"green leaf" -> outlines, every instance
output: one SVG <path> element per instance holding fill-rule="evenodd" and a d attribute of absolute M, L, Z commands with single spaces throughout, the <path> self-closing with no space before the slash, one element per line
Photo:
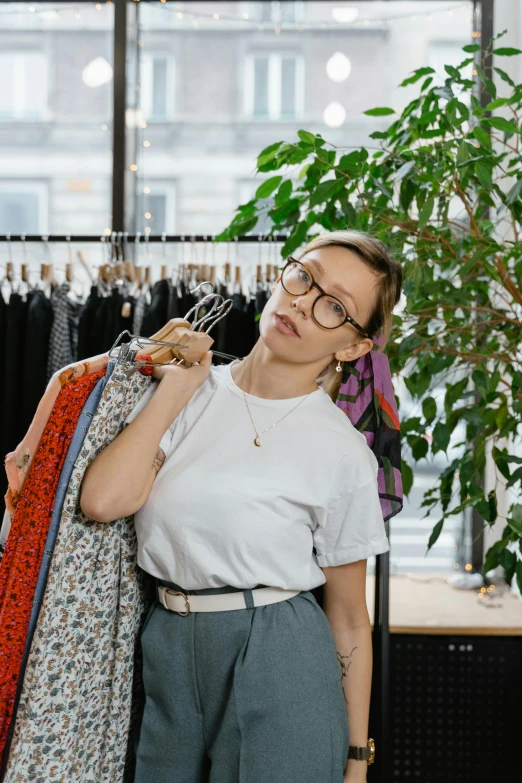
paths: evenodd
<path fill-rule="evenodd" d="M 511 551 L 504 547 L 499 554 L 499 564 L 503 566 L 505 570 L 506 580 L 510 585 L 515 571 L 517 559 L 515 552 Z"/>
<path fill-rule="evenodd" d="M 399 86 L 406 86 L 414 83 L 424 76 L 430 74 L 435 73 L 434 69 L 430 67 L 425 67 L 415 70 L 412 76 L 408 77 L 401 82 Z"/>
<path fill-rule="evenodd" d="M 507 194 L 506 199 L 506 203 L 509 204 L 513 203 L 517 199 L 518 199 L 522 191 L 522 177 L 516 181 Z"/>
<path fill-rule="evenodd" d="M 521 594 L 522 594 L 522 560 L 517 559 L 516 566 L 515 565 L 516 573 L 516 579 L 518 588 Z"/>
<path fill-rule="evenodd" d="M 522 505 L 516 504 L 513 508 L 511 517 L 508 517 L 506 521 L 510 528 L 512 530 L 520 537 L 522 538 Z"/>
<path fill-rule="evenodd" d="M 508 542 L 504 539 L 495 542 L 486 553 L 483 569 L 483 574 L 485 574 L 499 565 L 499 559 L 501 552 L 505 549 Z"/>
<path fill-rule="evenodd" d="M 476 169 L 477 177 L 482 186 L 490 190 L 492 189 L 492 168 L 484 162 L 477 162 Z"/>
<path fill-rule="evenodd" d="M 313 146 L 315 145 L 315 138 L 314 134 L 304 130 L 299 130 L 297 133 L 298 137 L 304 142 Z"/>
<path fill-rule="evenodd" d="M 450 441 L 451 431 L 449 425 L 445 422 L 439 420 L 433 429 L 432 451 L 434 454 L 439 451 L 442 451 L 446 453 Z"/>
<path fill-rule="evenodd" d="M 399 168 L 395 173 L 393 180 L 394 184 L 402 180 L 415 166 L 415 160 L 410 160 L 403 164 Z"/>
<path fill-rule="evenodd" d="M 457 163 L 459 166 L 463 164 L 469 160 L 470 155 L 467 143 L 464 141 L 462 141 L 459 146 L 457 154 Z"/>
<path fill-rule="evenodd" d="M 268 198 L 279 186 L 283 178 L 284 177 L 280 176 L 275 176 L 268 179 L 259 186 L 256 192 L 255 197 L 261 199 Z"/>
<path fill-rule="evenodd" d="M 283 257 L 287 257 L 289 255 L 305 241 L 308 230 L 307 222 L 296 223 L 290 235 L 287 239 L 281 251 Z"/>
<path fill-rule="evenodd" d="M 275 197 L 274 201 L 276 206 L 281 206 L 287 202 L 292 192 L 292 182 L 289 180 L 285 180 L 281 185 Z"/>
<path fill-rule="evenodd" d="M 514 134 L 518 133 L 518 129 L 515 123 L 502 117 L 491 117 L 483 120 L 490 124 L 494 128 L 507 133 Z"/>
<path fill-rule="evenodd" d="M 426 420 L 430 422 L 434 419 L 437 414 L 437 406 L 436 402 L 433 397 L 429 396 L 424 399 L 422 403 L 423 414 Z"/>
<path fill-rule="evenodd" d="M 435 201 L 433 196 L 429 196 L 426 200 L 421 210 L 420 209 L 418 224 L 419 230 L 422 230 L 426 226 L 430 219 L 433 211 Z"/>
<path fill-rule="evenodd" d="M 494 49 L 492 53 L 498 56 L 513 56 L 518 54 L 522 54 L 522 50 L 508 47 Z"/>
<path fill-rule="evenodd" d="M 360 152 L 356 150 L 348 154 L 342 156 L 339 161 L 336 165 L 336 168 L 345 173 L 351 173 L 355 174 L 359 171 L 362 163 Z"/>
<path fill-rule="evenodd" d="M 408 495 L 413 485 L 413 472 L 410 466 L 401 458 L 401 471 L 403 491 L 404 495 Z"/>
<path fill-rule="evenodd" d="M 369 116 L 384 116 L 396 113 L 393 109 L 386 107 L 379 107 L 367 110 L 362 113 Z"/>
<path fill-rule="evenodd" d="M 428 550 L 435 544 L 439 537 L 443 527 L 444 519 L 442 519 L 437 522 L 432 531 L 428 543 Z"/>
<path fill-rule="evenodd" d="M 483 147 L 489 150 L 493 149 L 492 148 L 492 142 L 489 133 L 485 129 L 480 126 L 476 126 L 473 130 L 473 135 L 481 145 Z"/>
<path fill-rule="evenodd" d="M 516 87 L 515 83 L 509 76 L 506 72 L 501 69 L 497 67 L 493 67 L 493 71 L 494 70 L 498 73 L 502 80 L 509 84 L 509 85 L 515 89 Z"/>
<path fill-rule="evenodd" d="M 425 437 L 418 436 L 411 439 L 411 444 L 412 454 L 416 462 L 420 460 L 420 459 L 425 458 L 429 450 L 429 446 L 428 442 Z"/>
<path fill-rule="evenodd" d="M 281 141 L 269 146 L 262 151 L 259 155 L 257 161 L 258 169 L 265 165 L 276 157 L 277 153 L 283 142 Z"/>
<path fill-rule="evenodd" d="M 476 52 L 481 50 L 481 46 L 478 44 L 470 44 L 465 46 L 464 47 L 463 45 L 462 50 L 467 53 L 471 53 Z"/>
<path fill-rule="evenodd" d="M 485 106 L 485 111 L 492 111 L 505 105 L 509 103 L 509 100 L 505 98 L 500 98 L 492 101 Z"/>
<path fill-rule="evenodd" d="M 315 191 L 311 194 L 309 205 L 311 208 L 321 203 L 332 200 L 344 190 L 345 186 L 345 181 L 341 179 L 341 180 L 334 179 L 322 182 L 316 187 Z"/>

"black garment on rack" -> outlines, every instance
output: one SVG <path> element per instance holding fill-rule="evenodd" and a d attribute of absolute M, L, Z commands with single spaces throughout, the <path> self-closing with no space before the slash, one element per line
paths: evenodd
<path fill-rule="evenodd" d="M 101 298 L 99 295 L 97 285 L 92 285 L 89 295 L 79 314 L 78 325 L 78 360 L 82 361 L 104 351 L 99 349 L 99 339 L 96 333 L 96 324 L 97 314 Z"/>
<path fill-rule="evenodd" d="M 260 288 L 256 293 L 255 298 L 255 314 L 260 316 L 269 298 L 269 292 L 265 289 Z M 257 341 L 260 335 L 259 326 L 259 319 L 255 321 L 255 340 Z"/>
<path fill-rule="evenodd" d="M 5 359 L 3 382 L 3 395 L 1 415 L 0 439 L 2 459 L 9 452 L 14 450 L 25 434 L 27 428 L 24 428 L 20 409 L 21 396 L 19 390 L 25 386 L 25 380 L 23 376 L 23 361 L 27 321 L 28 301 L 23 299 L 22 295 L 13 292 L 10 296 L 7 312 L 4 349 Z"/>
<path fill-rule="evenodd" d="M 82 302 L 68 298 L 67 303 L 67 312 L 69 328 L 69 333 L 71 348 L 71 353 L 74 361 L 78 361 L 78 337 L 79 317 L 83 306 Z"/>
<path fill-rule="evenodd" d="M 49 350 L 49 340 L 54 317 L 52 304 L 50 300 L 42 290 L 35 290 L 28 293 L 27 323 L 23 361 L 23 375 L 21 415 L 23 432 L 27 432 L 47 385 L 47 366 Z"/>
<path fill-rule="evenodd" d="M 3 402 L 4 392 L 5 356 L 6 339 L 7 315 L 8 307 L 0 289 L 0 426 L 2 423 Z M 7 479 L 5 470 L 1 470 L 0 488 L 2 498 L 7 490 Z M 3 449 L 3 438 L 0 431 L 0 446 L 2 450 L 1 454 L 2 460 L 5 456 Z"/>
<path fill-rule="evenodd" d="M 173 285 L 169 283 L 169 297 L 167 311 L 167 320 L 170 320 L 174 318 L 182 318 L 180 303 L 180 299 L 178 295 L 177 286 Z"/>
<path fill-rule="evenodd" d="M 226 316 L 216 323 L 210 334 L 214 339 L 214 343 L 210 349 L 223 352 L 228 352 L 226 340 L 227 322 L 230 314 L 229 312 Z M 226 284 L 222 283 L 218 286 L 217 294 L 218 293 L 225 299 L 229 298 Z M 219 365 L 224 363 L 228 365 L 229 361 L 221 357 L 213 355 L 213 364 Z"/>
<path fill-rule="evenodd" d="M 150 337 L 161 329 L 165 325 L 168 320 L 168 312 L 170 292 L 169 290 L 170 286 L 169 281 L 165 279 L 156 282 L 153 287 L 151 293 L 151 303 L 143 319 L 141 331 L 141 336 L 146 337 Z"/>

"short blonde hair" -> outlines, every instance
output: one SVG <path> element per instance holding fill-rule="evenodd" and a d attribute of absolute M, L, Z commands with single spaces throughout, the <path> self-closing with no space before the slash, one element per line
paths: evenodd
<path fill-rule="evenodd" d="M 382 341 L 375 350 L 383 351 L 389 339 L 392 327 L 392 312 L 400 299 L 402 286 L 402 265 L 392 256 L 388 246 L 367 232 L 353 229 L 348 229 L 324 233 L 311 240 L 295 257 L 299 261 L 308 253 L 316 249 L 330 245 L 338 245 L 353 251 L 378 275 L 377 296 L 375 306 L 366 324 L 361 324 L 372 338 L 382 334 Z M 335 403 L 340 388 L 343 373 L 335 371 L 337 360 L 333 359 L 315 380 L 325 389 Z"/>

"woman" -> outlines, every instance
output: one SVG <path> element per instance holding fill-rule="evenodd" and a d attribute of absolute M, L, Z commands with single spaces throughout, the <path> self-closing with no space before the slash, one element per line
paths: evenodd
<path fill-rule="evenodd" d="M 367 557 L 389 551 L 377 488 L 377 461 L 362 435 L 334 403 L 340 386 L 341 362 L 353 360 L 372 349 L 372 337 L 384 332 L 383 348 L 390 334 L 392 311 L 400 298 L 401 268 L 382 243 L 361 231 L 337 231 L 318 236 L 295 259 L 289 259 L 273 286 L 260 321 L 260 337 L 249 355 L 228 365 L 211 365 L 211 351 L 197 365 L 154 368 L 157 379 L 127 419 L 128 426 L 89 466 L 82 485 L 82 511 L 99 522 L 135 513 L 139 565 L 157 580 L 157 597 L 144 624 L 142 638 L 145 705 L 137 754 L 136 783 L 333 783 L 366 781 L 367 761 L 348 757 L 348 748 L 367 746 L 372 659 L 371 628 L 365 599 Z M 310 590 L 324 583 L 324 612 Z"/>

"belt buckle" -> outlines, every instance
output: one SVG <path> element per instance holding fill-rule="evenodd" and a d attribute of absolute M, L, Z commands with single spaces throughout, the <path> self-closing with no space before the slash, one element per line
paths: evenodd
<path fill-rule="evenodd" d="M 188 596 L 184 593 L 179 591 L 175 591 L 165 586 L 165 592 L 174 595 L 181 595 L 185 598 L 187 609 L 184 613 L 183 611 L 175 610 L 179 615 L 183 616 L 187 616 L 190 612 L 190 604 Z M 168 609 L 165 600 L 165 608 Z"/>

